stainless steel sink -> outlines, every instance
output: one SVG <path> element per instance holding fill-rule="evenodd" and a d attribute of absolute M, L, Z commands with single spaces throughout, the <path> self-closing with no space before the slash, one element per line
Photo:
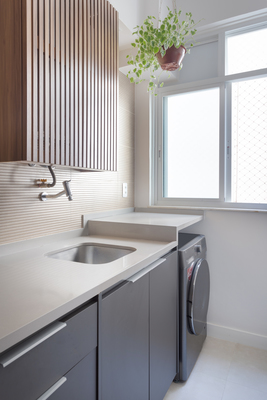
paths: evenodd
<path fill-rule="evenodd" d="M 95 244 L 92 243 L 88 244 L 82 244 L 72 247 L 64 249 L 51 253 L 46 255 L 51 258 L 77 262 L 91 264 L 104 264 L 109 263 L 133 252 L 137 249 L 128 247 L 99 244 Z"/>

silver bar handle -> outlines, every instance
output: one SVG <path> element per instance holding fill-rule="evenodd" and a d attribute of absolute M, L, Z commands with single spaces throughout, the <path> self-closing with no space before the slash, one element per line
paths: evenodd
<path fill-rule="evenodd" d="M 137 273 L 127 279 L 128 282 L 134 283 L 142 277 L 161 264 L 167 260 L 163 258 L 160 258 L 160 259 L 154 262 Z"/>
<path fill-rule="evenodd" d="M 51 387 L 41 396 L 36 400 L 46 400 L 67 381 L 67 378 L 65 377 L 63 377 L 58 381 Z"/>
<path fill-rule="evenodd" d="M 68 325 L 62 322 L 58 321 L 43 329 L 32 337 L 27 340 L 5 354 L 0 358 L 0 363 L 4 368 L 37 346 L 62 329 Z"/>

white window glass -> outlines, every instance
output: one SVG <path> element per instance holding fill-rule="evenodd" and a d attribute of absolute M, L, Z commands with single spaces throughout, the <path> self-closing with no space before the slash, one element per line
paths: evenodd
<path fill-rule="evenodd" d="M 267 78 L 262 78 L 240 82 L 232 83 L 232 161 L 231 196 L 233 202 L 247 203 L 267 203 L 267 94 Z"/>
<path fill-rule="evenodd" d="M 226 39 L 226 74 L 232 74 L 250 71 L 265 68 L 267 68 L 267 28 L 261 29 L 244 33 L 239 35 L 231 36 Z"/>
<path fill-rule="evenodd" d="M 163 175 L 164 197 L 191 198 L 219 198 L 219 88 L 213 88 L 211 89 L 201 90 L 165 97 L 164 102 L 165 109 L 164 114 L 164 170 Z"/>

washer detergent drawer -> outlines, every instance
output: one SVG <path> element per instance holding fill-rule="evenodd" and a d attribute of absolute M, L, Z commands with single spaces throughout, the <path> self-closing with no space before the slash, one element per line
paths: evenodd
<path fill-rule="evenodd" d="M 0 356 L 0 400 L 36 400 L 51 387 L 61 380 L 64 375 L 75 365 L 94 349 L 97 347 L 97 303 L 84 307 L 36 333 L 32 336 L 6 352 Z"/>

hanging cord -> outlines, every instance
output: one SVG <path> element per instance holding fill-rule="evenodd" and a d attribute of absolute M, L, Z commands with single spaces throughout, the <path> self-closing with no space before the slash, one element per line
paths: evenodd
<path fill-rule="evenodd" d="M 158 28 L 160 28 L 161 14 L 162 10 L 162 6 L 163 0 L 159 0 L 159 6 L 158 21 Z"/>

